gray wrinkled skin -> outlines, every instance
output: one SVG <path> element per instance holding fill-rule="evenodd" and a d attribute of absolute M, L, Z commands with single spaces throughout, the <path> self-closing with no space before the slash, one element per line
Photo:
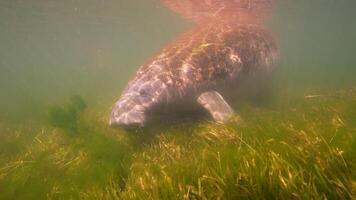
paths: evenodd
<path fill-rule="evenodd" d="M 148 62 L 140 67 L 134 77 L 128 84 L 121 96 L 112 109 L 110 120 L 110 125 L 126 125 L 137 124 L 144 126 L 150 117 L 149 114 L 155 107 L 162 105 L 168 108 L 172 107 L 176 109 L 177 102 L 196 102 L 208 111 L 215 121 L 225 122 L 232 116 L 233 111 L 224 99 L 219 90 L 222 85 L 232 85 L 241 78 L 263 71 L 267 72 L 270 71 L 278 56 L 278 51 L 274 41 L 268 31 L 259 23 L 244 23 L 235 18 L 221 17 L 221 18 L 200 24 L 197 28 L 185 34 L 180 38 L 165 48 Z"/>

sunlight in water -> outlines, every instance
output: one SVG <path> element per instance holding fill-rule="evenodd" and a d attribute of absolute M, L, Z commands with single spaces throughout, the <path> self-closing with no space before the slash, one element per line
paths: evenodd
<path fill-rule="evenodd" d="M 350 0 L 298 0 L 115 0 L 69 0 L 55 1 L 1 0 L 0 6 L 0 199 L 232 199 L 356 199 L 356 135 L 356 66 L 355 48 L 356 20 L 353 20 L 356 3 Z"/>

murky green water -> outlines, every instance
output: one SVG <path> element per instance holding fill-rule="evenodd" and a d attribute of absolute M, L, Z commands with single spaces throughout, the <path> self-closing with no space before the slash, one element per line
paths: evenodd
<path fill-rule="evenodd" d="M 12 115 L 16 111 L 17 117 L 34 114 L 36 109 L 49 102 L 60 100 L 73 93 L 77 93 L 91 99 L 93 103 L 113 101 L 119 94 L 123 86 L 130 78 L 137 67 L 166 44 L 192 25 L 177 16 L 161 6 L 157 0 L 135 1 L 41 1 L 18 1 L 2 0 L 0 6 L 0 44 L 1 69 L 0 78 L 1 95 L 0 108 L 2 116 Z M 352 0 L 333 1 L 317 0 L 313 1 L 281 1 L 274 18 L 270 22 L 280 46 L 282 55 L 282 63 L 280 69 L 283 73 L 280 78 L 293 85 L 301 84 L 307 86 L 335 86 L 356 84 L 354 76 L 356 59 L 354 55 L 355 49 L 356 22 L 353 15 L 353 9 L 355 5 Z"/>
<path fill-rule="evenodd" d="M 15 112 L 26 115 L 35 111 L 30 107 L 40 107 L 44 103 L 60 100 L 73 93 L 77 93 L 91 99 L 95 102 L 114 100 L 119 94 L 122 88 L 131 77 L 134 71 L 152 54 L 160 49 L 169 41 L 181 33 L 189 25 L 161 7 L 157 1 L 90 1 L 1 1 L 0 9 L 1 39 L 0 53 L 1 57 L 1 107 L 2 115 Z"/>
<path fill-rule="evenodd" d="M 324 86 L 331 87 L 336 86 L 355 85 L 355 80 L 352 75 L 355 71 L 355 63 L 356 59 L 353 55 L 355 48 L 355 42 L 352 40 L 356 30 L 356 22 L 353 18 L 353 9 L 355 2 L 347 0 L 336 1 L 328 0 L 326 1 L 284 1 L 280 3 L 280 16 L 276 16 L 276 24 L 281 44 L 281 49 L 283 62 L 282 66 L 287 74 L 286 81 L 291 80 L 297 85 L 300 84 L 308 86 Z"/>
<path fill-rule="evenodd" d="M 190 125 L 186 127 L 159 129 L 158 142 L 149 143 L 152 147 L 137 147 L 137 142 L 126 142 L 132 140 L 120 129 L 106 127 L 111 106 L 138 67 L 168 43 L 194 25 L 163 7 L 158 0 L 60 0 L 0 0 L 0 129 L 1 133 L 0 150 L 0 193 L 7 199 L 33 199 L 100 198 L 102 194 L 108 195 L 101 199 L 115 199 L 115 194 L 123 192 L 123 196 L 133 198 L 134 188 L 144 188 L 142 181 L 150 182 L 148 175 L 143 173 L 140 167 L 144 168 L 153 163 L 168 168 L 153 166 L 153 174 L 157 175 L 155 169 L 167 169 L 168 176 L 186 181 L 187 187 L 181 191 L 176 184 L 162 179 L 169 192 L 162 194 L 151 188 L 156 194 L 165 195 L 192 191 L 200 187 L 190 169 L 200 164 L 193 160 L 180 160 L 180 156 L 175 157 L 178 161 L 173 165 L 166 164 L 164 157 L 186 148 L 182 155 L 195 155 L 204 163 L 209 156 L 199 154 L 200 148 L 217 153 L 209 142 L 213 136 L 201 135 L 199 131 L 206 125 Z M 259 142 L 280 137 L 294 144 L 289 134 L 311 132 L 306 143 L 314 140 L 313 135 L 327 133 L 331 145 L 330 156 L 338 155 L 336 150 L 346 152 L 345 161 L 348 165 L 330 161 L 329 157 L 325 158 L 331 173 L 334 168 L 341 168 L 335 180 L 356 185 L 353 172 L 354 160 L 351 156 L 354 152 L 356 121 L 354 89 L 356 85 L 356 22 L 354 14 L 356 2 L 352 0 L 281 0 L 269 22 L 270 29 L 274 34 L 280 48 L 281 60 L 273 78 L 273 88 L 284 97 L 275 101 L 288 104 L 271 111 L 242 106 L 241 114 L 253 122 L 245 127 L 234 129 L 238 134 L 245 131 L 250 138 L 257 133 L 263 138 L 256 143 L 252 138 L 246 148 L 252 158 L 256 151 L 267 152 L 258 148 Z M 85 99 L 89 110 L 85 115 L 78 136 L 69 136 L 62 130 L 52 129 L 45 120 L 48 107 L 54 104 L 62 105 L 72 94 L 79 94 Z M 228 135 L 229 128 L 218 140 L 226 166 L 239 164 L 230 162 L 228 158 L 235 159 L 234 155 L 245 156 L 244 152 L 234 153 L 221 141 L 241 140 Z M 316 95 L 327 99 L 309 102 L 295 94 Z M 193 148 L 182 141 L 192 138 L 198 141 L 208 139 L 207 143 L 197 143 Z M 328 197 L 333 197 L 334 193 L 327 191 L 334 185 L 320 186 Z M 30 162 L 21 170 L 16 164 L 19 159 Z M 270 148 L 281 152 L 290 151 L 277 144 Z M 320 144 L 315 144 L 318 152 L 326 149 Z M 166 146 L 177 151 L 164 154 Z M 228 176 L 228 167 L 218 172 Z M 295 154 L 297 166 L 302 156 Z M 189 169 L 176 163 L 188 163 Z M 210 164 L 216 168 L 216 163 L 212 161 L 204 164 Z M 211 127 L 213 131 L 219 132 L 219 127 Z M 135 177 L 135 172 L 142 172 L 139 177 Z M 339 193 L 351 191 L 348 187 Z M 147 195 L 143 191 L 137 198 Z M 272 153 L 265 156 L 275 159 Z M 81 171 L 82 166 L 92 166 Z M 295 176 L 306 173 L 297 171 Z M 118 192 L 110 191 L 117 186 Z M 267 190 L 273 194 L 269 189 L 263 188 L 259 192 Z M 56 176 L 46 179 L 51 173 Z M 335 177 L 324 175 L 330 180 Z M 180 172 L 172 170 L 180 167 Z M 328 90 L 336 92 L 329 95 Z M 29 122 L 36 124 L 28 127 Z M 175 132 L 183 132 L 183 136 Z M 258 118 L 253 117 L 257 112 Z"/>

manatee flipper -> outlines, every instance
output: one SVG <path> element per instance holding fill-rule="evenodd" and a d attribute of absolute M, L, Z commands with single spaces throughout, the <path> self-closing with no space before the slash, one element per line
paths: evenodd
<path fill-rule="evenodd" d="M 224 123 L 225 122 L 229 120 L 233 115 L 234 111 L 219 93 L 215 91 L 209 91 L 203 93 L 197 98 L 197 102 L 205 108 L 211 115 L 215 121 Z"/>

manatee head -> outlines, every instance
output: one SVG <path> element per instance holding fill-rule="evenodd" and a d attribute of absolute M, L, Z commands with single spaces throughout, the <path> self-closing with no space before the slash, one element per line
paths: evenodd
<path fill-rule="evenodd" d="M 110 120 L 109 122 L 111 126 L 119 126 L 123 125 L 125 126 L 135 124 L 139 124 L 137 125 L 143 126 L 144 123 L 146 119 L 145 118 L 145 107 L 142 103 L 142 95 L 134 93 L 135 94 L 129 94 L 124 96 L 117 101 L 114 106 L 111 113 Z"/>
<path fill-rule="evenodd" d="M 146 81 L 139 80 L 132 83 L 123 93 L 121 97 L 115 104 L 112 110 L 109 122 L 111 126 L 130 125 L 139 124 L 137 125 L 143 126 L 147 120 L 146 117 L 146 111 L 152 108 L 153 105 L 163 101 L 163 99 L 166 99 L 167 93 L 165 84 L 161 81 L 153 78 L 153 79 Z"/>

